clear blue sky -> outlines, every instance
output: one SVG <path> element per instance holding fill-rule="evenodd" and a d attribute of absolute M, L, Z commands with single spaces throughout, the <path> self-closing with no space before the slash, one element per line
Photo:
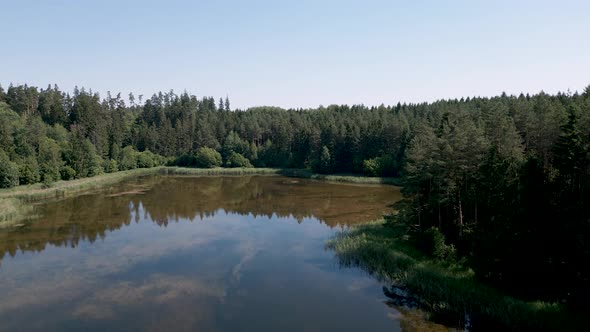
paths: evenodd
<path fill-rule="evenodd" d="M 286 107 L 312 107 L 334 103 L 365 104 L 429 101 L 441 98 L 523 92 L 581 90 L 590 83 L 590 1 L 490 1 L 351 1 L 341 0 L 255 1 L 166 1 L 0 0 L 2 37 L 0 41 L 0 81 L 2 85 L 26 83 L 43 87 L 54 83 L 69 91 L 76 85 L 90 88 L 103 94 L 107 91 L 149 95 L 160 90 L 188 91 L 199 96 L 229 96 L 233 106 L 242 108 L 258 105 L 274 105 Z"/>

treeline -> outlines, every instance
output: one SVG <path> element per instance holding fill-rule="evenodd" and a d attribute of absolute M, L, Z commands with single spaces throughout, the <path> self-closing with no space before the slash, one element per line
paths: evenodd
<path fill-rule="evenodd" d="M 163 164 L 202 167 L 271 167 L 310 168 L 321 173 L 367 173 L 371 175 L 393 176 L 398 174 L 403 153 L 404 139 L 409 131 L 409 121 L 400 113 L 401 105 L 395 111 L 392 107 L 332 106 L 315 110 L 287 110 L 270 107 L 251 108 L 246 111 L 231 110 L 228 98 L 216 100 L 211 97 L 198 98 L 189 94 L 159 93 L 144 101 L 129 94 L 126 103 L 120 94 L 101 99 L 97 93 L 77 88 L 70 94 L 60 90 L 57 86 L 48 86 L 45 90 L 25 85 L 11 86 L 5 90 L 0 86 L 0 187 L 93 176 L 101 173 Z"/>
<path fill-rule="evenodd" d="M 419 246 L 428 253 L 442 260 L 465 259 L 473 267 L 478 278 L 526 298 L 565 302 L 580 307 L 587 307 L 590 285 L 590 178 L 590 86 L 582 93 L 549 95 L 542 93 L 532 96 L 500 96 L 492 98 L 446 101 L 409 107 L 414 115 L 410 121 L 410 131 L 404 159 L 403 192 L 407 199 L 400 204 L 400 214 L 395 218 L 409 224 Z"/>
<path fill-rule="evenodd" d="M 200 98 L 184 93 L 159 93 L 144 101 L 130 94 L 125 101 L 120 94 L 103 98 L 91 91 L 75 89 L 71 95 L 54 86 L 43 89 L 22 85 L 0 89 L 0 187 L 91 176 L 101 173 L 164 164 L 200 167 L 279 167 L 308 168 L 321 173 L 362 173 L 375 176 L 397 176 L 403 179 L 406 199 L 400 208 L 399 218 L 411 226 L 421 246 L 440 258 L 462 257 L 470 260 L 479 278 L 532 296 L 545 295 L 549 298 L 567 300 L 580 299 L 581 289 L 588 289 L 590 186 L 588 148 L 590 144 L 590 86 L 582 93 L 539 94 L 446 100 L 428 103 L 373 107 L 337 105 L 312 109 L 251 108 L 244 111 L 231 109 L 229 99 Z"/>
<path fill-rule="evenodd" d="M 25 86 L 10 86 L 6 91 L 0 86 L 0 188 L 4 188 L 40 182 L 48 184 L 61 179 L 66 180 L 77 178 L 90 177 L 106 172 L 152 167 L 166 162 L 165 158 L 145 149 L 140 152 L 128 140 L 130 125 L 136 118 L 137 107 L 127 108 L 119 98 L 107 98 L 101 101 L 97 94 L 76 89 L 72 96 L 61 91 L 56 87 L 48 87 L 46 90 Z"/>

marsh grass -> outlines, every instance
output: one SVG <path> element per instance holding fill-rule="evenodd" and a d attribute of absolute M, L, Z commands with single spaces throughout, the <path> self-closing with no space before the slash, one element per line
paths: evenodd
<path fill-rule="evenodd" d="M 380 220 L 351 228 L 338 234 L 326 243 L 327 248 L 334 251 L 340 263 L 344 266 L 353 266 L 360 267 L 381 280 L 405 287 L 426 309 L 435 313 L 469 314 L 477 325 L 486 325 L 488 330 L 491 325 L 498 324 L 500 329 L 526 330 L 552 330 L 575 331 L 587 326 L 587 321 L 568 312 L 563 304 L 540 302 L 527 302 L 507 296 L 475 280 L 474 272 L 460 263 L 444 263 L 430 259 L 418 252 L 405 234 L 403 225 L 392 225 Z"/>
<path fill-rule="evenodd" d="M 162 167 L 157 167 L 153 168 L 137 169 L 105 174 L 93 177 L 66 181 L 58 181 L 48 186 L 40 183 L 26 186 L 20 186 L 8 189 L 0 189 L 0 227 L 8 227 L 18 223 L 27 216 L 29 217 L 33 202 L 55 198 L 61 198 L 69 196 L 115 184 L 134 177 L 156 174 L 161 171 Z"/>
<path fill-rule="evenodd" d="M 16 226 L 22 218 L 30 212 L 31 208 L 30 206 L 22 203 L 19 199 L 13 198 L 0 198 L 0 228 Z"/>
<path fill-rule="evenodd" d="M 104 174 L 98 176 L 87 178 L 65 181 L 58 181 L 48 186 L 40 183 L 27 186 L 20 186 L 8 189 L 0 189 L 0 199 L 9 198 L 16 198 L 26 202 L 40 200 L 50 198 L 55 198 L 64 197 L 89 190 L 96 189 L 108 185 L 114 184 L 130 178 L 141 176 L 157 174 L 163 167 L 155 167 L 153 168 L 144 168 Z"/>
<path fill-rule="evenodd" d="M 251 175 L 280 175 L 281 169 L 269 168 L 224 168 L 220 167 L 212 168 L 197 168 L 175 167 L 162 167 L 158 173 L 162 175 L 191 176 L 215 176 L 228 175 L 232 176 Z"/>
<path fill-rule="evenodd" d="M 362 184 L 381 184 L 400 185 L 400 181 L 399 178 L 385 177 L 371 177 L 353 174 L 318 174 L 306 169 L 284 169 L 280 171 L 280 175 L 291 177 L 312 179 L 324 181 L 335 182 L 355 183 Z"/>

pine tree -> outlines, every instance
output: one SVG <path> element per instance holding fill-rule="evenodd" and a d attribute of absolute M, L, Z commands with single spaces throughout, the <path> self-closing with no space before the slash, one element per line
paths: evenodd
<path fill-rule="evenodd" d="M 224 103 L 225 109 L 226 113 L 227 112 L 231 111 L 230 106 L 230 102 L 228 97 L 226 95 L 225 101 L 225 105 Z"/>
<path fill-rule="evenodd" d="M 579 191 L 582 184 L 582 176 L 587 172 L 588 162 L 588 152 L 587 147 L 581 137 L 577 124 L 578 112 L 575 106 L 571 105 L 568 109 L 568 119 L 566 123 L 561 126 L 561 133 L 553 149 L 554 153 L 554 164 L 559 173 L 560 178 L 566 183 L 570 191 Z"/>

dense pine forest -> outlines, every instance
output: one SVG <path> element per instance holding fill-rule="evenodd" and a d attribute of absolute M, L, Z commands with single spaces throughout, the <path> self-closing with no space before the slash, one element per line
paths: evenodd
<path fill-rule="evenodd" d="M 69 94 L 52 85 L 45 89 L 25 85 L 0 88 L 0 188 L 42 182 L 49 187 L 55 181 L 95 176 L 101 173 L 163 165 L 198 167 L 262 167 L 307 168 L 319 173 L 352 173 L 400 178 L 405 196 L 395 220 L 407 223 L 422 250 L 444 261 L 467 261 L 480 279 L 522 297 L 566 302 L 579 308 L 589 295 L 590 231 L 590 86 L 582 93 L 505 95 L 489 98 L 466 98 L 415 104 L 398 104 L 394 106 L 332 105 L 315 109 L 283 109 L 275 107 L 257 107 L 244 110 L 232 109 L 228 98 L 196 97 L 187 93 L 161 92 L 149 98 L 108 94 L 103 98 L 90 90 L 78 89 Z"/>

